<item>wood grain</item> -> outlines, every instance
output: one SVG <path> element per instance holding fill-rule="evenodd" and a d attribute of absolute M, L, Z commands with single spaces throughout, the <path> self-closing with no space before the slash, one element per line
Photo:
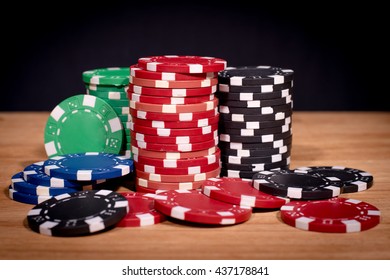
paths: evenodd
<path fill-rule="evenodd" d="M 295 112 L 293 119 L 294 136 L 291 167 L 314 165 L 340 165 L 362 169 L 371 172 L 375 179 L 374 187 L 364 192 L 341 195 L 372 203 L 381 210 L 381 224 L 366 232 L 346 234 L 328 234 L 302 231 L 281 223 L 278 211 L 257 211 L 248 222 L 236 226 L 218 227 L 196 226 L 170 220 L 158 225 L 141 228 L 116 228 L 110 231 L 92 236 L 71 238 L 48 237 L 31 231 L 26 224 L 26 214 L 33 206 L 12 201 L 8 197 L 8 188 L 11 176 L 29 164 L 46 159 L 43 143 L 43 131 L 48 116 L 48 112 L 17 112 L 13 113 L 1 112 L 0 120 L 0 259 L 386 259 L 390 259 L 390 113 L 384 112 Z"/>

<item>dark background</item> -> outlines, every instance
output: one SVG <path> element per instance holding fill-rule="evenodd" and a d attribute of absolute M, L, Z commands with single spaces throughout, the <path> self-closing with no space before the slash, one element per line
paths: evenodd
<path fill-rule="evenodd" d="M 383 100 L 388 93 L 385 50 L 389 47 L 383 42 L 388 34 L 384 8 L 376 5 L 359 5 L 355 3 L 345 8 L 336 3 L 315 1 L 309 6 L 297 5 L 296 1 L 287 2 L 239 1 L 197 1 L 193 3 L 162 1 L 106 1 L 104 6 L 94 2 L 75 5 L 59 1 L 55 7 L 46 7 L 47 12 L 35 2 L 30 6 L 20 5 L 8 10 L 3 10 L 2 24 L 3 58 L 1 78 L 2 98 L 0 110 L 50 111 L 65 98 L 85 91 L 81 76 L 83 71 L 102 67 L 129 66 L 136 63 L 138 57 L 167 54 L 213 56 L 226 59 L 229 66 L 260 65 L 270 65 L 293 69 L 295 73 L 294 110 L 390 110 L 390 105 Z M 4 19 L 5 14 L 11 17 L 11 21 Z M 383 70 L 376 65 L 385 66 Z"/>

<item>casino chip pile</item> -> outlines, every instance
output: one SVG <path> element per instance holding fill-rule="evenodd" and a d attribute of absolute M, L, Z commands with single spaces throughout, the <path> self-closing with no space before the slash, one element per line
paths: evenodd
<path fill-rule="evenodd" d="M 114 154 L 104 153 L 91 153 L 73 154 L 53 157 L 41 162 L 37 162 L 27 166 L 22 172 L 19 172 L 12 177 L 9 189 L 9 194 L 10 198 L 16 201 L 29 204 L 37 204 L 47 200 L 54 196 L 74 193 L 85 190 L 98 189 L 110 189 L 122 183 L 133 170 L 133 161 L 124 156 L 118 156 Z"/>
<path fill-rule="evenodd" d="M 112 68 L 104 68 L 91 70 L 83 72 L 82 77 L 86 87 L 87 94 L 101 98 L 111 106 L 118 116 L 122 124 L 124 131 L 123 139 L 121 149 L 118 153 L 131 157 L 131 138 L 127 125 L 131 120 L 129 113 L 129 100 L 126 92 L 129 81 L 129 67 L 117 68 Z"/>
<path fill-rule="evenodd" d="M 193 56 L 156 56 L 138 59 L 138 64 L 130 67 L 130 82 L 128 90 L 128 96 L 130 100 L 130 112 L 132 119 L 129 125 L 132 142 L 132 151 L 135 163 L 136 175 L 136 180 L 135 184 L 138 190 L 144 189 L 151 190 L 185 190 L 198 189 L 206 179 L 219 176 L 220 170 L 220 152 L 218 148 L 218 101 L 215 96 L 218 81 L 216 73 L 226 68 L 226 61 L 218 58 Z"/>
<path fill-rule="evenodd" d="M 293 71 L 289 69 L 284 69 L 277 67 L 260 66 L 254 67 L 228 68 L 218 74 L 219 88 L 218 92 L 220 117 L 219 126 L 219 135 L 222 167 L 220 176 L 251 179 L 256 172 L 266 170 L 284 169 L 289 167 L 292 141 L 291 119 L 292 115 L 292 101 Z"/>

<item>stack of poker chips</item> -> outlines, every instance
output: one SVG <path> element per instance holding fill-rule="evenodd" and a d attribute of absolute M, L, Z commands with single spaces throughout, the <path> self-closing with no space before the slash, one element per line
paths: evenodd
<path fill-rule="evenodd" d="M 131 72 L 128 93 L 130 101 L 130 113 L 133 121 L 129 125 L 132 142 L 132 150 L 136 172 L 136 180 L 135 184 L 138 191 L 172 190 L 183 190 L 198 189 L 206 179 L 219 176 L 220 172 L 220 152 L 218 148 L 218 101 L 214 95 L 218 83 L 217 72 L 226 68 L 226 61 L 217 58 L 192 56 L 156 56 L 138 59 L 138 64 L 130 67 Z"/>
<path fill-rule="evenodd" d="M 127 88 L 129 81 L 129 71 L 128 67 L 124 68 L 116 68 L 104 68 L 91 70 L 83 72 L 82 77 L 86 87 L 87 94 L 95 96 L 100 98 L 107 102 L 115 111 L 122 122 L 124 133 L 120 154 L 131 158 L 131 139 L 129 129 L 126 129 L 127 123 L 131 121 L 129 113 L 129 101 L 127 95 Z"/>
<path fill-rule="evenodd" d="M 16 201 L 29 204 L 38 204 L 51 198 L 54 196 L 75 193 L 83 190 L 110 189 L 114 188 L 120 185 L 125 181 L 129 179 L 127 175 L 131 176 L 133 169 L 133 160 L 123 156 L 107 153 L 90 152 L 88 153 L 67 154 L 65 155 L 52 157 L 44 161 L 34 163 L 29 165 L 21 172 L 16 173 L 11 179 L 11 184 L 9 187 L 9 194 L 10 198 Z"/>
<path fill-rule="evenodd" d="M 221 176 L 250 179 L 259 171 L 265 170 L 284 169 L 289 168 L 292 138 L 291 122 L 292 112 L 292 102 L 293 70 L 275 67 L 265 66 L 228 68 L 218 74 L 219 86 L 218 96 L 220 117 L 219 126 L 219 135 L 222 167 Z"/>

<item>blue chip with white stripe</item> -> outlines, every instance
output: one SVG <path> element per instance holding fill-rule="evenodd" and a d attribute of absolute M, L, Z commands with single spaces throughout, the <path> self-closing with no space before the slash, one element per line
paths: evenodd
<path fill-rule="evenodd" d="M 14 189 L 10 186 L 9 187 L 9 196 L 12 200 L 23 203 L 27 204 L 31 204 L 36 205 L 45 201 L 51 198 L 53 197 L 51 196 L 41 195 L 41 196 L 29 194 L 26 194 L 22 192 L 19 192 Z"/>
<path fill-rule="evenodd" d="M 69 180 L 85 181 L 105 179 L 116 178 L 121 177 L 130 173 L 133 171 L 133 160 L 125 156 L 119 156 L 115 154 L 94 152 L 89 152 L 87 153 L 79 153 L 53 157 L 44 162 L 44 172 L 49 176 L 61 178 Z"/>

